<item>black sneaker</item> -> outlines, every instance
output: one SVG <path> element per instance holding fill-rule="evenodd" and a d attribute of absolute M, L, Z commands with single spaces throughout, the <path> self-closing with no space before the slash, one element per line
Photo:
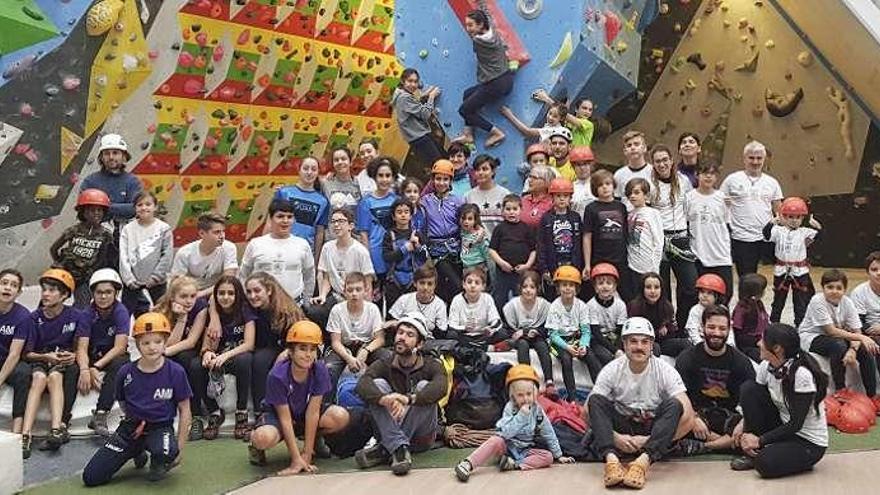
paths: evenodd
<path fill-rule="evenodd" d="M 408 474 L 412 465 L 411 455 L 407 446 L 403 445 L 395 449 L 391 463 L 391 469 L 394 474 L 400 476 Z"/>
<path fill-rule="evenodd" d="M 63 444 L 63 437 L 62 432 L 60 428 L 52 428 L 49 434 L 41 444 L 39 447 L 39 450 L 44 451 L 57 451 Z"/>
<path fill-rule="evenodd" d="M 204 435 L 204 423 L 202 417 L 194 417 L 192 421 L 188 438 L 189 441 L 195 441 L 203 439 Z"/>
<path fill-rule="evenodd" d="M 465 459 L 458 463 L 454 470 L 456 476 L 459 481 L 463 482 L 467 482 L 473 470 L 473 466 L 469 460 Z"/>
<path fill-rule="evenodd" d="M 315 457 L 322 459 L 329 459 L 332 455 L 331 451 L 329 447 L 326 443 L 323 436 L 318 436 L 315 441 Z"/>
<path fill-rule="evenodd" d="M 22 459 L 27 459 L 31 457 L 32 451 L 32 436 L 28 434 L 22 434 Z"/>
<path fill-rule="evenodd" d="M 149 459 L 149 458 L 145 450 L 139 454 L 133 458 L 135 469 L 141 469 L 145 467 Z"/>
<path fill-rule="evenodd" d="M 744 471 L 754 469 L 754 462 L 753 458 L 746 456 L 741 456 L 731 460 L 730 465 L 731 469 L 737 471 Z"/>
<path fill-rule="evenodd" d="M 376 444 L 374 446 L 356 451 L 354 456 L 356 464 L 361 470 L 383 464 L 387 464 L 391 457 L 381 444 Z"/>
<path fill-rule="evenodd" d="M 156 464 L 152 464 L 146 477 L 147 477 L 148 481 L 155 482 L 159 481 L 163 479 L 167 476 L 168 471 L 168 467 L 163 463 Z"/>
<path fill-rule="evenodd" d="M 250 464 L 257 466 L 263 466 L 267 465 L 267 461 L 266 454 L 265 450 L 258 449 L 252 445 L 248 445 L 248 455 Z"/>
<path fill-rule="evenodd" d="M 505 454 L 500 457 L 499 461 L 498 466 L 501 471 L 507 471 L 516 470 L 518 467 L 514 459 Z"/>
<path fill-rule="evenodd" d="M 60 429 L 61 433 L 61 440 L 62 444 L 66 444 L 70 442 L 71 435 L 70 434 L 67 424 L 63 423 L 62 423 L 59 429 Z"/>

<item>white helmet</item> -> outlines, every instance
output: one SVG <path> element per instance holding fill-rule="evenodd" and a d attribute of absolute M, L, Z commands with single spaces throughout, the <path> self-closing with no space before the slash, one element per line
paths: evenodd
<path fill-rule="evenodd" d="M 398 326 L 402 324 L 406 324 L 416 329 L 421 334 L 424 339 L 431 339 L 434 337 L 427 331 L 427 324 L 425 318 L 421 313 L 415 312 L 408 312 L 403 317 L 398 320 Z"/>
<path fill-rule="evenodd" d="M 130 159 L 130 155 L 127 144 L 120 134 L 105 134 L 101 139 L 98 151 L 99 156 L 104 150 L 120 150 L 124 152 L 129 160 Z"/>
<path fill-rule="evenodd" d="M 562 137 L 570 143 L 572 142 L 572 136 L 571 131 L 567 128 L 563 126 L 555 126 L 552 130 L 550 135 L 548 139 L 552 139 L 552 138 L 557 136 Z"/>
<path fill-rule="evenodd" d="M 644 335 L 655 339 L 655 332 L 653 326 L 650 321 L 643 317 L 635 316 L 627 319 L 622 328 L 621 337 L 624 337 L 628 335 Z"/>
<path fill-rule="evenodd" d="M 94 290 L 95 285 L 104 282 L 108 282 L 114 285 L 117 290 L 121 290 L 123 287 L 122 281 L 117 271 L 111 268 L 103 268 L 94 272 L 91 277 L 89 283 L 90 290 Z"/>

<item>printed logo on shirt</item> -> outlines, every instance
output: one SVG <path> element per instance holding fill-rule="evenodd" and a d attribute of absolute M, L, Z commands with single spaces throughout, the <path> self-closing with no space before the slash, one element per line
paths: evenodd
<path fill-rule="evenodd" d="M 4 335 L 8 336 L 13 335 L 16 328 L 16 326 L 14 325 L 3 325 L 1 326 L 0 327 L 0 335 Z"/>
<path fill-rule="evenodd" d="M 123 383 L 123 387 L 127 387 L 128 385 L 132 383 L 133 379 L 131 373 L 127 373 L 125 377 Z"/>
<path fill-rule="evenodd" d="M 106 336 L 112 336 L 116 333 L 116 329 L 115 325 L 112 325 L 108 327 L 106 331 Z"/>
<path fill-rule="evenodd" d="M 70 241 L 71 247 L 71 254 L 84 259 L 90 259 L 94 257 L 100 249 L 104 241 L 100 239 L 88 239 L 80 237 L 75 237 Z"/>
<path fill-rule="evenodd" d="M 154 393 L 153 400 L 171 400 L 173 397 L 173 388 L 157 388 Z"/>
<path fill-rule="evenodd" d="M 619 211 L 600 211 L 598 214 L 599 224 L 600 226 L 598 232 L 600 238 L 607 239 L 623 238 L 623 218 Z"/>
<path fill-rule="evenodd" d="M 61 333 L 64 334 L 70 333 L 75 331 L 76 327 L 76 323 L 74 322 L 70 322 L 65 324 L 62 328 Z"/>
<path fill-rule="evenodd" d="M 730 397 L 727 384 L 731 374 L 731 370 L 710 368 L 702 367 L 701 371 L 703 375 L 703 381 L 701 394 L 707 397 L 715 399 L 726 399 Z"/>
<path fill-rule="evenodd" d="M 314 226 L 320 210 L 320 205 L 316 203 L 302 199 L 294 199 L 290 202 L 293 204 L 295 222 L 304 225 Z"/>
<path fill-rule="evenodd" d="M 562 219 L 555 219 L 552 225 L 552 229 L 553 243 L 558 254 L 568 254 L 573 252 L 574 248 L 574 227 L 572 223 L 569 219 L 566 218 Z"/>

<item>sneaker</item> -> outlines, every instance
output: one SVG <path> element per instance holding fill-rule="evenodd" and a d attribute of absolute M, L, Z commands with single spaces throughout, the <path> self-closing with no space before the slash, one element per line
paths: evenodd
<path fill-rule="evenodd" d="M 676 442 L 675 442 L 669 452 L 669 455 L 673 457 L 689 457 L 708 453 L 710 449 L 707 447 L 705 442 L 700 440 L 689 438 L 684 438 Z"/>
<path fill-rule="evenodd" d="M 238 440 L 244 439 L 247 435 L 250 428 L 248 424 L 248 413 L 245 411 L 239 411 L 235 413 L 235 417 L 234 438 Z"/>
<path fill-rule="evenodd" d="M 473 470 L 473 466 L 469 460 L 465 459 L 458 463 L 458 465 L 454 469 L 455 474 L 458 480 L 462 482 L 467 482 Z"/>
<path fill-rule="evenodd" d="M 332 455 L 331 451 L 329 447 L 326 443 L 323 436 L 317 436 L 315 443 L 315 457 L 322 459 L 329 459 Z"/>
<path fill-rule="evenodd" d="M 39 450 L 44 451 L 57 451 L 63 444 L 63 436 L 61 428 L 52 428 L 49 434 L 41 444 L 39 447 Z"/>
<path fill-rule="evenodd" d="M 141 453 L 134 457 L 133 461 L 134 463 L 135 469 L 141 469 L 145 467 L 149 459 L 148 455 L 147 455 L 146 451 L 141 452 Z"/>
<path fill-rule="evenodd" d="M 514 459 L 509 456 L 505 454 L 500 457 L 499 461 L 498 466 L 501 471 L 507 471 L 519 469 Z"/>
<path fill-rule="evenodd" d="M 731 469 L 735 471 L 742 471 L 754 469 L 754 461 L 751 457 L 745 456 L 741 456 L 731 460 L 730 465 Z"/>
<path fill-rule="evenodd" d="M 70 442 L 71 435 L 70 434 L 67 424 L 63 423 L 62 423 L 60 427 L 61 435 L 61 440 L 62 444 L 66 444 Z"/>
<path fill-rule="evenodd" d="M 31 457 L 32 451 L 32 436 L 28 434 L 22 434 L 22 459 L 27 459 Z"/>
<path fill-rule="evenodd" d="M 265 450 L 258 449 L 252 445 L 248 445 L 248 456 L 250 464 L 257 466 L 263 466 L 267 465 L 267 460 Z"/>
<path fill-rule="evenodd" d="M 381 444 L 377 444 L 371 447 L 362 449 L 355 452 L 355 462 L 360 469 L 364 469 L 383 464 L 387 464 L 391 457 Z"/>
<path fill-rule="evenodd" d="M 155 482 L 160 481 L 166 477 L 168 472 L 168 467 L 163 462 L 158 464 L 152 464 L 146 477 L 147 477 L 148 481 Z"/>
<path fill-rule="evenodd" d="M 93 410 L 92 417 L 88 424 L 88 428 L 92 429 L 98 435 L 102 437 L 106 437 L 110 435 L 110 433 L 107 422 L 108 412 L 104 411 Z"/>
<path fill-rule="evenodd" d="M 207 425 L 203 432 L 203 438 L 206 440 L 213 440 L 218 437 L 220 428 L 224 422 L 224 415 L 223 410 L 209 414 L 209 416 Z"/>
<path fill-rule="evenodd" d="M 202 417 L 194 417 L 192 421 L 188 438 L 189 441 L 195 441 L 203 439 L 204 435 L 204 423 Z"/>
<path fill-rule="evenodd" d="M 400 476 L 405 475 L 411 470 L 412 462 L 410 451 L 406 445 L 402 445 L 395 450 L 393 456 L 391 463 L 391 469 L 394 474 Z"/>

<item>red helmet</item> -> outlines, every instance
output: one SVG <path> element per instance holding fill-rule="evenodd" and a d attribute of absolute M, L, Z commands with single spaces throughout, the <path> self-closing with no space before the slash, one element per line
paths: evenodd
<path fill-rule="evenodd" d="M 86 206 L 94 205 L 109 208 L 110 206 L 110 198 L 104 191 L 97 189 L 86 189 L 80 193 L 77 199 L 76 209 Z"/>
<path fill-rule="evenodd" d="M 712 291 L 720 295 L 726 295 L 726 283 L 721 277 L 713 273 L 706 273 L 698 278 L 695 285 L 697 289 L 702 289 Z"/>
<path fill-rule="evenodd" d="M 569 156 L 569 161 L 573 163 L 578 162 L 591 162 L 595 160 L 594 154 L 590 146 L 576 146 L 570 151 Z"/>
<path fill-rule="evenodd" d="M 548 151 L 546 150 L 545 146 L 539 143 L 530 145 L 527 149 L 526 156 L 527 161 L 533 154 L 540 153 L 548 155 Z"/>
<path fill-rule="evenodd" d="M 594 280 L 600 276 L 611 276 L 619 280 L 619 275 L 618 271 L 614 265 L 607 263 L 600 263 L 594 266 L 593 266 L 590 272 L 590 278 Z"/>
<path fill-rule="evenodd" d="M 781 214 L 793 216 L 804 216 L 808 214 L 808 208 L 806 202 L 802 199 L 798 197 L 790 197 L 783 200 L 780 211 Z"/>
<path fill-rule="evenodd" d="M 570 180 L 563 178 L 556 178 L 551 181 L 548 189 L 549 194 L 573 194 L 574 191 L 572 182 Z"/>

